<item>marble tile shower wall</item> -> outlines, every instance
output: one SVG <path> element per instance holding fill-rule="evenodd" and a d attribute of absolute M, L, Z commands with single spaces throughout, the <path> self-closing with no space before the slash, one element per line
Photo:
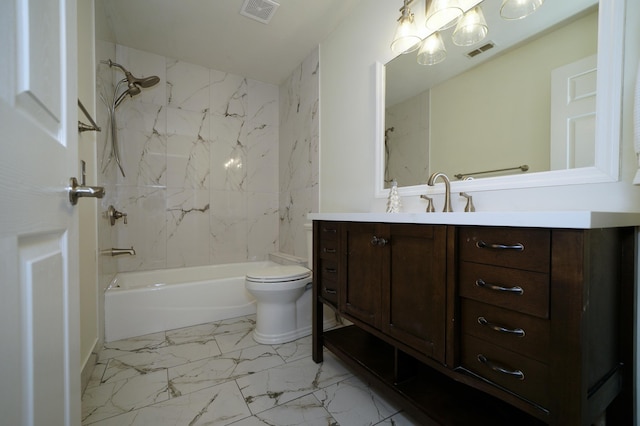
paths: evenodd
<path fill-rule="evenodd" d="M 280 200 L 279 204 L 280 218 L 280 251 L 302 257 L 307 257 L 306 239 L 303 224 L 307 222 L 307 213 L 319 211 L 318 164 L 319 124 L 318 110 L 319 104 L 319 52 L 316 48 L 280 87 L 280 147 L 279 168 Z"/>
<path fill-rule="evenodd" d="M 116 44 L 114 61 L 128 68 L 135 76 L 159 75 L 160 84 L 124 101 L 116 111 L 119 147 L 126 178 L 119 174 L 105 137 L 100 163 L 102 184 L 107 185 L 107 195 L 103 201 L 104 210 L 111 204 L 128 215 L 128 224 L 118 221 L 113 231 L 117 234 L 113 240 L 118 247 L 134 247 L 137 255 L 117 257 L 118 271 L 145 270 L 265 259 L 268 253 L 279 249 L 279 150 L 279 90 L 276 86 L 123 46 Z M 116 82 L 124 76 L 118 71 L 105 71 L 106 65 L 99 65 L 98 79 L 114 77 Z"/>

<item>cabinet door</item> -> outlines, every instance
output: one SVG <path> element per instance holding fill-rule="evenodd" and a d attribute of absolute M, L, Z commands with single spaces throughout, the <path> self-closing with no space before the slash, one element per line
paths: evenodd
<path fill-rule="evenodd" d="M 383 299 L 383 330 L 389 335 L 425 354 L 443 363 L 445 362 L 446 304 L 446 226 L 392 224 L 390 228 L 390 239 L 387 252 L 389 269 L 389 278 L 384 280 Z"/>
<path fill-rule="evenodd" d="M 340 303 L 340 310 L 354 318 L 376 328 L 380 328 L 381 285 L 383 267 L 382 263 L 385 247 L 377 243 L 380 238 L 388 239 L 388 235 L 382 235 L 385 227 L 375 223 L 347 223 L 344 228 L 341 252 L 345 254 L 346 259 L 345 266 L 346 273 L 341 283 L 341 287 L 339 291 Z"/>

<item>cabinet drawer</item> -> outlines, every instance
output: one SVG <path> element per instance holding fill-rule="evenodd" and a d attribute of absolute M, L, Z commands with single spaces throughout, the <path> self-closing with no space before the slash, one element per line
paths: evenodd
<path fill-rule="evenodd" d="M 322 259 L 338 259 L 339 243 L 337 240 L 321 240 L 319 246 L 319 257 Z"/>
<path fill-rule="evenodd" d="M 321 259 L 319 261 L 319 274 L 318 274 L 320 286 L 320 295 L 325 299 L 337 305 L 338 301 L 338 262 L 333 260 Z"/>
<path fill-rule="evenodd" d="M 550 332 L 549 329 L 549 321 L 531 316 L 466 299 L 461 300 L 462 332 L 476 337 L 531 358 L 544 362 L 548 361 Z"/>
<path fill-rule="evenodd" d="M 339 241 L 339 223 L 331 222 L 320 222 L 319 229 L 319 236 L 321 240 L 328 240 Z"/>
<path fill-rule="evenodd" d="M 548 407 L 548 367 L 542 363 L 505 349 L 469 335 L 463 335 L 462 342 L 462 366 L 492 382 L 544 407 Z"/>
<path fill-rule="evenodd" d="M 548 274 L 494 266 L 485 265 L 467 262 L 461 262 L 459 285 L 459 292 L 461 296 L 516 311 L 544 318 L 549 318 L 549 278 Z"/>
<path fill-rule="evenodd" d="M 548 273 L 550 262 L 550 231 L 539 229 L 525 229 L 482 227 L 461 227 L 459 233 L 460 260 L 508 267 Z"/>

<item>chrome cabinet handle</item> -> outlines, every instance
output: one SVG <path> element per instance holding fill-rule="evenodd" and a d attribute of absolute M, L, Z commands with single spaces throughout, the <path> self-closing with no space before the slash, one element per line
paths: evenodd
<path fill-rule="evenodd" d="M 484 364 L 494 371 L 503 374 L 511 376 L 516 378 L 519 380 L 524 380 L 526 375 L 520 370 L 510 370 L 495 363 L 489 360 L 482 354 L 478 354 L 477 358 L 480 363 Z"/>
<path fill-rule="evenodd" d="M 337 272 L 337 269 L 333 268 L 325 268 L 325 272 L 334 274 L 335 273 Z"/>
<path fill-rule="evenodd" d="M 333 295 L 337 294 L 337 291 L 332 289 L 329 289 L 325 287 L 324 286 L 323 290 L 325 293 Z"/>
<path fill-rule="evenodd" d="M 388 240 L 387 239 L 375 236 L 373 236 L 371 240 L 371 244 L 374 245 L 381 246 L 385 246 L 388 242 Z"/>
<path fill-rule="evenodd" d="M 508 328 L 498 325 L 492 323 L 488 321 L 482 316 L 477 318 L 478 323 L 482 325 L 490 328 L 495 331 L 503 333 L 516 335 L 518 337 L 525 337 L 525 332 L 523 329 L 519 328 L 512 329 Z"/>
<path fill-rule="evenodd" d="M 511 245 L 488 243 L 481 240 L 476 243 L 477 248 L 499 249 L 500 250 L 510 250 L 523 251 L 525 247 L 522 243 L 518 243 Z"/>
<path fill-rule="evenodd" d="M 519 286 L 507 287 L 500 286 L 486 283 L 483 279 L 480 278 L 475 281 L 476 286 L 496 291 L 503 292 L 513 293 L 521 296 L 524 292 L 523 288 Z"/>
<path fill-rule="evenodd" d="M 329 253 L 331 254 L 336 253 L 336 249 L 334 248 L 324 248 L 322 249 L 324 253 Z"/>

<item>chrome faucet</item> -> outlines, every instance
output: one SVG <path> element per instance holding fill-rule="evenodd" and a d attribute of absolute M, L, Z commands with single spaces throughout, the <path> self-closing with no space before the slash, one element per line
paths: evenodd
<path fill-rule="evenodd" d="M 113 248 L 107 249 L 101 251 L 100 254 L 104 255 L 117 256 L 127 254 L 132 256 L 136 254 L 136 253 L 132 246 L 130 249 Z"/>
<path fill-rule="evenodd" d="M 436 172 L 431 175 L 427 183 L 430 186 L 434 186 L 435 182 L 438 178 L 442 179 L 445 185 L 445 204 L 442 212 L 454 212 L 451 206 L 450 195 L 450 182 L 448 177 L 444 173 Z"/>

